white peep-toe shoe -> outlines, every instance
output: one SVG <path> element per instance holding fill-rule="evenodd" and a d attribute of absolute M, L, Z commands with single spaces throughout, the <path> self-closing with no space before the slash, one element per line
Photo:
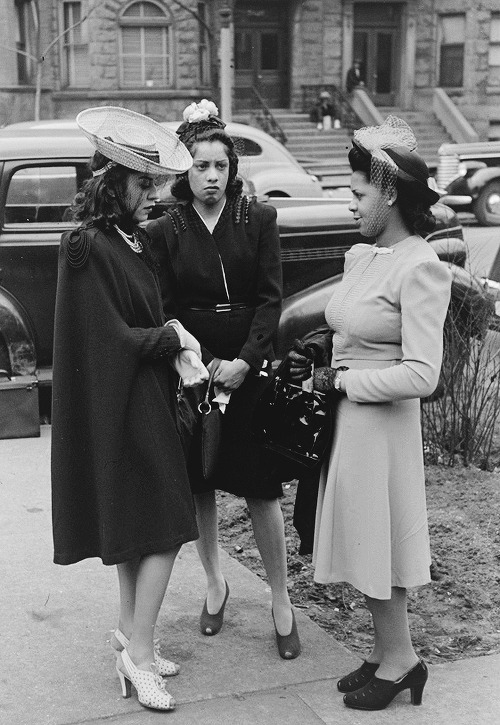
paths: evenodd
<path fill-rule="evenodd" d="M 159 640 L 154 640 L 154 659 L 158 674 L 164 677 L 170 677 L 179 674 L 180 670 L 180 666 L 176 663 L 164 658 L 160 655 L 159 644 Z M 114 650 L 118 652 L 129 646 L 129 640 L 119 628 L 115 629 L 112 637 L 110 643 Z"/>
<path fill-rule="evenodd" d="M 139 669 L 132 661 L 125 648 L 117 655 L 116 669 L 121 684 L 123 697 L 128 699 L 131 695 L 131 684 L 135 687 L 137 694 L 139 703 L 146 707 L 158 710 L 167 711 L 175 709 L 175 699 L 167 692 L 164 679 L 159 675 L 157 667 L 153 662 L 150 666 L 150 671 Z"/>

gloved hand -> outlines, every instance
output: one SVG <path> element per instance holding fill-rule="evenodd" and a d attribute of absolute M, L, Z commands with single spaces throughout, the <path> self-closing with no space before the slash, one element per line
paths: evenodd
<path fill-rule="evenodd" d="M 181 378 L 184 387 L 193 387 L 200 384 L 208 379 L 209 375 L 208 371 L 195 352 L 187 349 L 182 349 L 175 354 L 172 359 L 172 363 L 175 369 Z"/>
<path fill-rule="evenodd" d="M 295 340 L 293 345 L 287 356 L 287 358 L 289 365 L 289 374 L 291 379 L 295 382 L 300 382 L 311 377 L 312 365 L 314 358 L 313 351 L 309 348 L 300 340 Z"/>
<path fill-rule="evenodd" d="M 182 349 L 192 350 L 201 359 L 202 356 L 200 344 L 196 338 L 176 319 L 166 321 L 165 326 L 173 326 L 179 336 L 180 344 Z"/>

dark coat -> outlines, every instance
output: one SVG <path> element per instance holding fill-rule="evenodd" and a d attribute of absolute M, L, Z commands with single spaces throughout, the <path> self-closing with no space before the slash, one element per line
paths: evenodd
<path fill-rule="evenodd" d="M 238 197 L 232 202 L 228 201 L 212 234 L 208 230 L 190 203 L 178 203 L 163 217 L 150 223 L 147 229 L 160 264 L 160 276 L 165 313 L 178 318 L 209 352 L 206 361 L 213 356 L 231 360 L 237 357 L 246 361 L 251 368 L 243 384 L 234 392 L 223 418 L 223 436 L 221 462 L 212 483 L 205 485 L 198 468 L 193 462 L 196 452 L 196 441 L 189 471 L 194 492 L 210 490 L 216 487 L 238 495 L 271 498 L 281 495 L 281 480 L 270 483 L 274 469 L 251 438 L 249 427 L 252 409 L 267 380 L 258 376 L 264 362 L 274 360 L 273 343 L 281 312 L 281 267 L 279 237 L 274 207 L 250 201 L 245 197 Z M 215 312 L 208 308 L 229 302 L 243 305 L 242 309 L 225 312 Z"/>
<path fill-rule="evenodd" d="M 197 537 L 193 505 L 177 423 L 175 397 L 177 377 L 168 361 L 168 355 L 179 349 L 179 338 L 171 327 L 165 327 L 157 276 L 142 254 L 134 253 L 115 231 L 104 233 L 92 228 L 64 234 L 61 243 L 55 321 L 52 438 L 52 474 L 54 563 L 69 564 L 88 557 L 100 557 L 105 564 L 116 564 L 138 556 L 165 551 Z"/>
<path fill-rule="evenodd" d="M 364 79 L 360 71 L 358 76 L 357 72 L 356 74 L 356 70 L 353 65 L 347 72 L 346 79 L 346 89 L 349 94 L 355 87 L 357 87 L 360 83 L 364 83 Z"/>

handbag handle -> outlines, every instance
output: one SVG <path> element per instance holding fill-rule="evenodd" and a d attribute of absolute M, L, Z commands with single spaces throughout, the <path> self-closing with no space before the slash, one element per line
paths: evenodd
<path fill-rule="evenodd" d="M 215 357 L 212 362 L 209 378 L 207 384 L 207 388 L 205 396 L 203 400 L 199 403 L 198 407 L 198 411 L 203 414 L 208 414 L 211 410 L 210 396 L 210 392 L 213 387 L 213 378 L 221 363 L 221 359 Z"/>

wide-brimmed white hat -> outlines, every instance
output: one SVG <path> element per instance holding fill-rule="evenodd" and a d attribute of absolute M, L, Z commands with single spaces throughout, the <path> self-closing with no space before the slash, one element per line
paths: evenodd
<path fill-rule="evenodd" d="M 133 170 L 145 173 L 158 174 L 180 173 L 188 170 L 193 164 L 192 156 L 176 134 L 148 117 L 125 108 L 110 106 L 101 106 L 87 109 L 79 113 L 76 119 L 77 124 L 98 151 L 112 161 Z"/>

